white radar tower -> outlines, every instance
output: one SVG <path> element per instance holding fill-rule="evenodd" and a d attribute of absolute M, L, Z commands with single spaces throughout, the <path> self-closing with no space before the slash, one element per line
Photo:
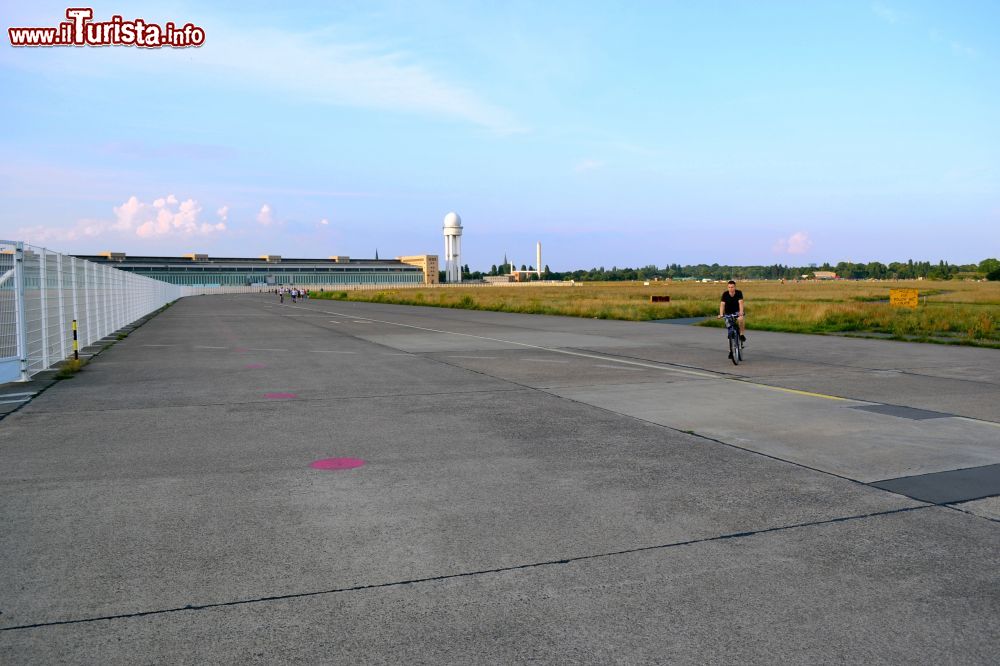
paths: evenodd
<path fill-rule="evenodd" d="M 461 261 L 461 238 L 463 229 L 459 215 L 454 212 L 449 212 L 444 218 L 443 230 L 445 242 L 445 270 L 447 283 L 458 283 L 462 280 L 461 272 L 462 268 Z"/>

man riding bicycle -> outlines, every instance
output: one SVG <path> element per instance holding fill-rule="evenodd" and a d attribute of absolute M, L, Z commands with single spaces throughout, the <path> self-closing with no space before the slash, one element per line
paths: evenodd
<path fill-rule="evenodd" d="M 738 318 L 740 338 L 741 343 L 746 342 L 745 331 L 744 307 L 743 292 L 737 289 L 735 281 L 729 280 L 727 287 L 727 291 L 723 292 L 720 303 L 720 310 L 719 319 L 728 314 L 738 314 Z"/>

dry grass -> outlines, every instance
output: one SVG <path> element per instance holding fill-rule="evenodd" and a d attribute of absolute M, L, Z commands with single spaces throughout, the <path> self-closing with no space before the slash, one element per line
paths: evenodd
<path fill-rule="evenodd" d="M 976 344 L 1000 345 L 1000 318 L 996 307 L 973 305 L 934 304 L 922 305 L 915 310 L 894 308 L 884 303 L 788 303 L 766 302 L 748 309 L 748 324 L 751 329 L 813 333 L 875 333 L 899 339 Z"/>
<path fill-rule="evenodd" d="M 873 334 L 902 339 L 1000 347 L 1000 283 L 910 281 L 888 282 L 740 282 L 745 296 L 750 329 L 806 333 Z M 428 288 L 375 291 L 330 292 L 316 295 L 323 298 L 495 311 L 640 321 L 716 315 L 724 283 L 662 282 L 650 284 L 618 283 L 587 283 L 574 286 Z M 915 310 L 892 308 L 887 304 L 891 288 L 918 288 L 921 305 Z M 651 294 L 671 296 L 671 303 L 653 304 L 648 301 Z M 705 325 L 718 325 L 714 320 Z"/>
<path fill-rule="evenodd" d="M 87 365 L 87 361 L 83 359 L 68 359 L 61 364 L 57 373 L 54 378 L 60 380 L 69 379 L 73 377 Z"/>

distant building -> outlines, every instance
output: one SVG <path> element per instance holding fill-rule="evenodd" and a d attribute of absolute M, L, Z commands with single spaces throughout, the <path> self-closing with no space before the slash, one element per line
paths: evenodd
<path fill-rule="evenodd" d="M 256 258 L 223 258 L 194 253 L 178 257 L 131 256 L 118 252 L 105 252 L 98 255 L 75 255 L 79 258 L 176 285 L 205 287 L 228 286 L 259 286 L 266 287 L 284 285 L 346 286 L 368 284 L 428 284 L 438 282 L 437 256 L 423 255 L 390 260 L 386 259 L 352 259 L 347 256 L 338 255 L 325 259 L 284 258 L 278 255 L 266 255 Z"/>
<path fill-rule="evenodd" d="M 439 284 L 439 261 L 437 255 L 415 255 L 398 257 L 396 259 L 404 264 L 420 267 L 424 274 L 424 284 Z"/>
<path fill-rule="evenodd" d="M 818 280 L 828 280 L 837 279 L 837 273 L 830 271 L 814 271 L 813 276 Z"/>

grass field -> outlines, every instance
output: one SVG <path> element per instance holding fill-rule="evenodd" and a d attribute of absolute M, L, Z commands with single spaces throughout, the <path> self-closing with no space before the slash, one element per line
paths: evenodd
<path fill-rule="evenodd" d="M 757 281 L 738 284 L 744 295 L 749 329 L 804 333 L 873 336 L 915 341 L 973 345 L 1000 348 L 1000 282 L 918 281 L 883 282 L 815 281 L 789 282 Z M 393 289 L 375 291 L 326 292 L 315 296 L 334 299 L 593 318 L 643 321 L 672 318 L 710 316 L 718 313 L 720 295 L 726 286 L 722 283 L 656 282 L 650 284 L 613 282 L 609 283 L 584 283 L 571 286 L 506 286 Z M 918 289 L 921 300 L 916 310 L 891 307 L 888 302 L 890 288 Z M 652 295 L 670 295 L 671 303 L 649 303 Z M 713 319 L 702 325 L 722 325 Z"/>

